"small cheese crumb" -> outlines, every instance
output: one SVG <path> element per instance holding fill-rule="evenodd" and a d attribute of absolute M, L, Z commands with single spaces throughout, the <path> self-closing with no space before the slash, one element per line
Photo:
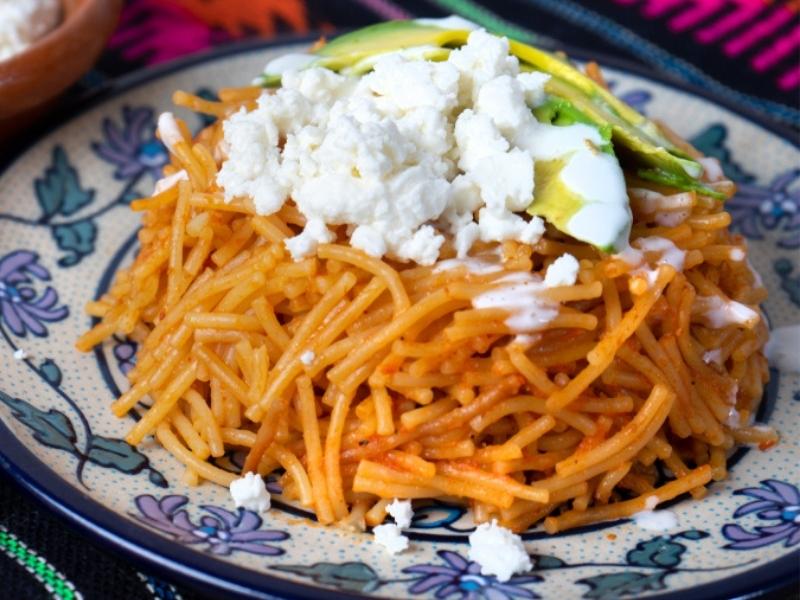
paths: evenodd
<path fill-rule="evenodd" d="M 14 351 L 13 355 L 15 360 L 20 361 L 24 360 L 29 357 L 28 353 L 23 349 L 19 348 Z"/>
<path fill-rule="evenodd" d="M 498 526 L 496 520 L 492 520 L 492 522 L 479 525 L 469 537 L 470 546 L 469 553 L 469 559 L 478 563 L 481 567 L 481 575 L 493 575 L 501 582 L 506 582 L 515 574 L 529 571 L 532 567 L 532 563 L 520 537 L 504 527 Z"/>
<path fill-rule="evenodd" d="M 316 357 L 315 353 L 309 349 L 300 355 L 300 362 L 304 365 L 308 366 L 312 364 Z"/>
<path fill-rule="evenodd" d="M 545 277 L 544 282 L 547 287 L 568 286 L 574 285 L 576 281 L 579 269 L 579 264 L 576 258 L 572 254 L 565 253 L 554 261 L 548 268 Z"/>
<path fill-rule="evenodd" d="M 633 515 L 635 524 L 642 529 L 650 531 L 666 531 L 674 528 L 678 526 L 678 521 L 677 516 L 673 512 L 665 510 L 658 511 L 646 510 Z"/>
<path fill-rule="evenodd" d="M 746 257 L 745 253 L 742 249 L 738 248 L 731 249 L 730 256 L 731 260 L 738 262 L 743 261 Z"/>
<path fill-rule="evenodd" d="M 391 554 L 397 554 L 407 549 L 409 544 L 408 538 L 402 534 L 401 529 L 397 524 L 384 524 L 375 527 L 373 530 L 375 542 L 382 546 Z"/>
<path fill-rule="evenodd" d="M 390 516 L 392 516 L 398 526 L 402 529 L 407 529 L 411 525 L 413 514 L 412 504 L 410 500 L 404 500 L 394 499 L 387 507 L 387 511 Z"/>
<path fill-rule="evenodd" d="M 234 480 L 230 485 L 230 492 L 236 507 L 241 507 L 259 513 L 269 510 L 271 505 L 269 492 L 266 489 L 264 481 L 262 477 L 252 472 L 248 472 L 244 477 Z"/>
<path fill-rule="evenodd" d="M 658 504 L 658 496 L 654 496 L 650 495 L 652 496 L 647 497 L 645 501 L 645 507 L 647 511 L 652 511 Z"/>

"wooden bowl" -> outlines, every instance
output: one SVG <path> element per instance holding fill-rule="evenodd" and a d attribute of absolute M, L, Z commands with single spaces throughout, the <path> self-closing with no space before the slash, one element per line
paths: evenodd
<path fill-rule="evenodd" d="M 108 38 L 116 26 L 123 0 L 62 0 L 62 21 L 57 27 L 22 52 L 0 63 L 0 140 L 5 139 L 30 124 L 46 110 L 60 94 L 89 71 L 103 49 Z"/>

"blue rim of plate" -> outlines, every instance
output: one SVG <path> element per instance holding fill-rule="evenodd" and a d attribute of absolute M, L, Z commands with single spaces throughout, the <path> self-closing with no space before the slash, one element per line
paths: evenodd
<path fill-rule="evenodd" d="M 184 584 L 191 588 L 208 592 L 208 586 L 231 597 L 277 600 L 285 598 L 318 598 L 322 596 L 361 599 L 369 596 L 325 589 L 276 577 L 214 559 L 183 546 L 171 543 L 165 538 L 140 526 L 123 519 L 116 513 L 68 484 L 22 444 L 4 424 L 0 421 L 0 467 L 49 508 L 76 525 L 96 542 L 122 553 L 124 557 L 156 574 Z M 72 105 L 76 110 L 47 119 L 9 156 L 0 158 L 0 176 L 7 172 L 25 152 L 58 127 L 110 99 L 141 85 L 190 67 L 233 55 L 317 40 L 318 35 L 284 36 L 268 41 L 256 41 L 232 44 L 194 55 L 161 66 L 127 75 L 76 100 Z M 755 598 L 797 581 L 800 549 L 765 565 L 722 580 L 664 594 L 648 596 L 654 600 L 679 600 L 688 593 L 698 600 L 712 600 L 732 598 Z M 800 135 L 790 136 L 788 130 L 709 92 L 651 71 L 622 59 L 584 50 L 565 47 L 568 55 L 579 60 L 595 60 L 599 63 L 708 100 L 771 132 L 800 149 Z"/>

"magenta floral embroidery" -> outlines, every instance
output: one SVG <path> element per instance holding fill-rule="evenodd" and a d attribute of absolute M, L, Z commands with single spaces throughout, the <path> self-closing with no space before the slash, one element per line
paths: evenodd
<path fill-rule="evenodd" d="M 208 48 L 216 44 L 229 40 L 229 36 L 221 31 L 213 29 L 193 16 L 184 8 L 169 0 L 140 0 L 127 5 L 122 14 L 120 25 L 109 43 L 109 47 L 120 51 L 125 60 L 144 62 L 151 65 L 165 62 L 184 55 L 194 53 Z"/>

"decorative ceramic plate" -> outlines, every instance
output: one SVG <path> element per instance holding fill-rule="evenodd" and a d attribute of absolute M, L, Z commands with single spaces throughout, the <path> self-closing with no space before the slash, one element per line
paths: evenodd
<path fill-rule="evenodd" d="M 181 483 L 182 468 L 152 441 L 134 449 L 121 439 L 132 422 L 113 418 L 108 406 L 126 385 L 124 374 L 132 365 L 136 346 L 122 337 L 86 356 L 73 350 L 74 339 L 91 324 L 82 309 L 85 302 L 102 294 L 117 269 L 133 260 L 138 219 L 126 206 L 132 198 L 149 194 L 168 156 L 154 136 L 154 117 L 167 107 L 176 88 L 213 95 L 215 87 L 241 85 L 286 47 L 259 46 L 208 56 L 130 80 L 39 140 L 0 173 L 0 452 L 6 469 L 48 504 L 153 571 L 243 596 L 267 597 L 271 594 L 315 598 L 333 591 L 348 597 L 486 598 L 492 600 L 546 597 L 611 599 L 633 595 L 703 598 L 738 596 L 789 582 L 800 564 L 800 377 L 774 371 L 759 418 L 779 428 L 783 441 L 768 451 L 741 449 L 732 457 L 730 479 L 712 486 L 704 501 L 680 500 L 672 506 L 680 526 L 660 535 L 640 529 L 631 520 L 606 523 L 551 537 L 538 528 L 523 534 L 535 566 L 533 571 L 504 583 L 480 575 L 478 565 L 466 559 L 470 521 L 460 508 L 439 503 L 419 509 L 411 530 L 412 550 L 391 558 L 370 542 L 371 535 L 318 527 L 304 511 L 278 500 L 267 515 L 233 509 L 227 490 L 207 484 L 192 489 Z M 765 306 L 773 327 L 800 320 L 800 152 L 778 134 L 698 94 L 687 92 L 626 69 L 607 69 L 614 91 L 646 114 L 665 120 L 705 153 L 717 157 L 741 191 L 728 205 L 734 229 L 749 238 L 755 266 L 772 294 Z M 235 471 L 242 457 L 231 454 L 218 463 Z M 186 116 L 196 129 L 204 125 L 198 116 Z M 15 360 L 14 350 L 23 350 L 28 357 Z"/>

